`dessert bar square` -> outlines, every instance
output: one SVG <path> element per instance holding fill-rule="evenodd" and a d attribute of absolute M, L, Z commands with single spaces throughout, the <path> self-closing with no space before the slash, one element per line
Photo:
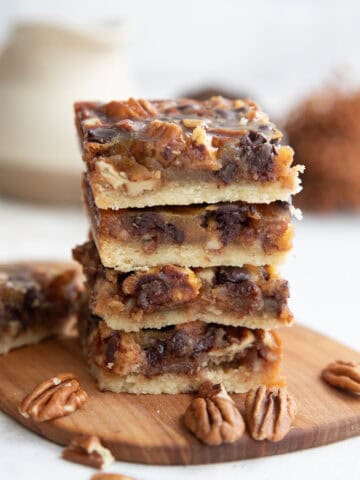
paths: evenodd
<path fill-rule="evenodd" d="M 0 354 L 6 353 L 12 349 L 25 345 L 36 343 L 45 338 L 56 333 L 63 333 L 75 325 L 74 315 L 77 311 L 79 298 L 83 287 L 81 269 L 74 263 L 27 262 L 29 263 L 17 263 L 0 266 Z"/>
<path fill-rule="evenodd" d="M 96 204 L 100 208 L 118 209 L 159 205 L 183 205 L 232 201 L 242 201 L 250 203 L 268 203 L 278 200 L 288 200 L 290 195 L 300 191 L 298 173 L 302 171 L 302 166 L 292 166 L 294 152 L 289 146 L 281 145 L 281 133 L 252 100 L 231 100 L 220 97 L 214 97 L 203 102 L 189 99 L 151 101 L 131 98 L 126 101 L 113 101 L 109 103 L 81 102 L 75 104 L 75 116 L 81 146 Z"/>
<path fill-rule="evenodd" d="M 254 265 L 277 264 L 283 263 L 292 247 L 293 229 L 291 221 L 291 207 L 288 203 L 279 201 L 269 204 L 247 204 L 243 202 L 223 203 L 211 205 L 160 207 L 137 209 L 108 210 L 98 208 L 95 203 L 88 183 L 84 177 L 83 188 L 84 202 L 90 219 L 92 234 L 97 245 L 103 266 L 127 272 L 145 266 L 154 266 L 169 263 L 192 267 L 200 267 L 224 265 L 238 266 L 246 263 Z"/>
<path fill-rule="evenodd" d="M 281 356 L 281 343 L 276 334 L 270 331 L 254 330 L 194 322 L 160 330 L 144 330 L 130 333 L 111 329 L 98 317 L 88 315 L 84 312 L 81 318 L 82 325 L 81 334 L 85 351 L 92 371 L 101 389 L 116 392 L 141 393 L 176 393 L 196 391 L 200 384 L 206 380 L 222 384 L 229 392 L 242 393 L 260 384 L 273 385 L 281 383 L 279 372 Z"/>
<path fill-rule="evenodd" d="M 127 331 L 138 331 L 144 328 L 153 328 L 158 329 L 170 325 L 182 324 L 198 320 L 208 323 L 266 329 L 292 325 L 293 317 L 287 304 L 289 294 L 288 283 L 279 277 L 275 267 L 271 266 L 257 267 L 246 265 L 242 267 L 215 267 L 191 269 L 170 264 L 126 273 L 103 267 L 98 256 L 95 244 L 91 241 L 74 249 L 74 258 L 80 262 L 86 275 L 90 309 L 92 313 L 100 317 L 112 328 Z"/>

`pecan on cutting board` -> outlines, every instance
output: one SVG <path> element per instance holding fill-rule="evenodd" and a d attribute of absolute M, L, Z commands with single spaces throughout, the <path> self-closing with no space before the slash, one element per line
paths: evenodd
<path fill-rule="evenodd" d="M 184 415 L 184 422 L 187 428 L 201 441 L 209 445 L 219 445 L 225 443 L 232 443 L 241 437 L 245 430 L 245 424 L 241 414 L 231 398 L 220 384 L 213 385 L 209 382 L 205 382 L 199 389 L 199 396 L 192 400 Z"/>
<path fill-rule="evenodd" d="M 249 391 L 245 401 L 246 419 L 249 433 L 254 440 L 269 440 L 275 442 L 282 440 L 289 431 L 297 412 L 297 406 L 294 397 L 288 392 L 286 388 L 276 387 L 268 388 L 263 385 Z"/>
<path fill-rule="evenodd" d="M 68 415 L 74 412 L 84 404 L 88 397 L 85 391 L 81 387 L 74 374 L 70 373 L 62 373 L 41 383 L 34 388 L 32 392 L 23 399 L 19 407 L 19 411 L 21 415 L 27 418 L 31 417 L 34 421 L 41 422 Z"/>
<path fill-rule="evenodd" d="M 330 385 L 347 391 L 356 394 L 360 394 L 360 364 L 355 362 L 336 361 L 336 362 L 331 363 L 326 367 L 322 371 L 321 375 L 324 381 Z"/>

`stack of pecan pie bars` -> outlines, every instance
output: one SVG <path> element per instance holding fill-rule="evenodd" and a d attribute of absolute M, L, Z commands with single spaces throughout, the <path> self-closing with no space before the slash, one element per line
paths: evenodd
<path fill-rule="evenodd" d="M 206 101 L 180 100 L 149 101 L 132 99 L 107 103 L 80 102 L 75 105 L 76 121 L 86 168 L 82 185 L 83 198 L 91 226 L 90 240 L 74 250 L 74 257 L 82 264 L 87 280 L 88 296 L 80 318 L 80 336 L 91 370 L 101 389 L 117 392 L 146 393 L 173 393 L 195 391 L 204 380 L 222 384 L 230 392 L 245 392 L 259 384 L 276 385 L 280 382 L 281 343 L 274 329 L 292 324 L 293 317 L 287 305 L 289 284 L 279 276 L 276 266 L 283 262 L 291 248 L 293 235 L 291 195 L 300 190 L 299 166 L 292 166 L 293 150 L 281 144 L 281 134 L 253 101 L 214 97 Z"/>

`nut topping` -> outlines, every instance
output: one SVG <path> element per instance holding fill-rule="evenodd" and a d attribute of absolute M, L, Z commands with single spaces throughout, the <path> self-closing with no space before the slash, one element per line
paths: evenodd
<path fill-rule="evenodd" d="M 184 416 L 184 421 L 187 428 L 200 440 L 209 445 L 219 445 L 223 443 L 231 443 L 239 439 L 245 431 L 245 425 L 242 416 L 232 400 L 225 390 L 220 384 L 214 385 L 209 382 L 205 382 L 199 389 L 199 396 L 193 400 L 187 409 Z"/>
<path fill-rule="evenodd" d="M 24 398 L 19 407 L 19 411 L 23 416 L 27 418 L 31 417 L 35 421 L 41 422 L 68 415 L 74 412 L 84 404 L 88 397 L 85 391 L 82 390 L 74 374 L 70 373 L 62 373 L 43 382 L 36 386 L 32 392 Z"/>
<path fill-rule="evenodd" d="M 143 139 L 149 147 L 151 144 L 151 149 L 158 149 L 161 154 L 159 160 L 164 166 L 168 166 L 185 148 L 185 143 L 181 127 L 175 124 L 153 119 L 149 124 L 143 134 Z"/>
<path fill-rule="evenodd" d="M 105 448 L 98 437 L 94 435 L 81 435 L 75 437 L 71 440 L 70 445 L 63 450 L 62 454 L 62 458 L 66 460 L 90 466 L 98 469 L 102 469 L 107 467 L 113 463 L 114 458 L 109 449 Z M 124 477 L 125 480 L 128 477 Z"/>
<path fill-rule="evenodd" d="M 126 101 L 119 102 L 113 101 L 107 104 L 102 107 L 103 113 L 111 118 L 122 120 L 122 119 L 139 120 L 153 117 L 157 115 L 157 112 L 152 103 L 144 99 L 138 99 L 130 98 Z"/>
<path fill-rule="evenodd" d="M 248 392 L 245 403 L 246 416 L 249 434 L 256 440 L 269 440 L 275 442 L 282 440 L 289 431 L 297 412 L 297 406 L 294 397 L 284 388 L 276 387 L 268 388 L 262 385 Z"/>
<path fill-rule="evenodd" d="M 355 362 L 335 361 L 337 362 L 330 363 L 327 367 L 323 369 L 322 374 L 323 380 L 327 382 L 331 386 L 340 388 L 352 393 L 360 394 L 360 364 Z"/>

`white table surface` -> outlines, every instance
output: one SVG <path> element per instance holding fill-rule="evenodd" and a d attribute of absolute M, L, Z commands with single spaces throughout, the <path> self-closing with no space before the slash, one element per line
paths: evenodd
<path fill-rule="evenodd" d="M 297 233 L 294 252 L 287 265 L 281 269 L 290 282 L 292 298 L 291 304 L 298 321 L 333 337 L 359 350 L 360 324 L 359 307 L 360 289 L 360 215 L 306 216 L 302 222 L 296 222 Z M 108 471 L 131 475 L 140 480 L 185 479 L 204 480 L 231 479 L 235 478 L 281 480 L 312 478 L 316 475 L 327 480 L 360 477 L 360 437 L 324 447 L 274 457 L 215 465 L 190 467 L 159 467 L 116 462 Z M 85 216 L 80 209 L 48 208 L 28 205 L 0 199 L 0 262 L 25 259 L 69 259 L 72 246 L 86 239 L 87 228 Z M 95 472 L 89 468 L 66 462 L 60 459 L 61 448 L 28 431 L 0 412 L 0 480 L 35 479 L 39 480 L 88 479 Z"/>

